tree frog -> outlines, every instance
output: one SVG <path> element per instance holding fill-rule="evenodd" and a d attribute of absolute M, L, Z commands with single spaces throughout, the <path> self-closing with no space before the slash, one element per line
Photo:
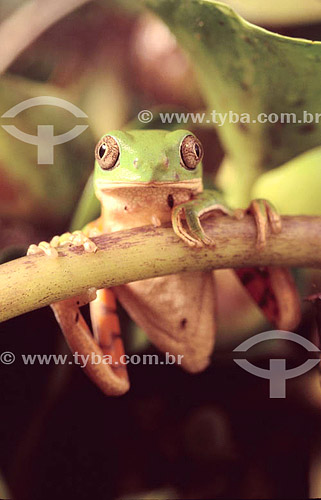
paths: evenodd
<path fill-rule="evenodd" d="M 215 243 L 203 230 L 201 220 L 209 214 L 215 212 L 240 218 L 244 216 L 246 210 L 239 210 L 234 213 L 226 206 L 220 194 L 214 190 L 203 190 L 202 173 L 203 146 L 194 134 L 186 130 L 167 131 L 160 130 L 112 131 L 103 136 L 95 147 L 94 187 L 95 193 L 101 204 L 101 216 L 79 231 L 54 237 L 50 243 L 45 242 L 29 247 L 28 254 L 43 252 L 57 259 L 59 246 L 70 245 L 83 245 L 87 252 L 99 251 L 91 238 L 96 235 L 152 224 L 158 226 L 171 221 L 174 232 L 188 245 L 196 247 L 214 247 Z M 112 363 L 88 364 L 86 368 L 89 375 L 107 395 L 122 395 L 130 388 L 126 366 L 121 362 L 124 351 L 116 308 L 116 299 L 122 304 L 132 318 L 146 333 L 154 344 L 162 351 L 172 353 L 187 371 L 194 373 L 204 370 L 209 364 L 215 337 L 215 306 L 216 298 L 214 278 L 215 272 L 190 272 L 149 279 L 108 289 L 89 291 L 86 297 L 71 298 L 51 305 L 71 349 L 83 355 L 112 356 Z M 270 320 L 283 330 L 295 328 L 300 316 L 300 304 L 298 295 L 289 271 L 281 268 L 238 269 L 236 271 L 242 282 Z M 258 251 L 265 246 L 268 223 L 273 233 L 281 232 L 281 220 L 272 205 L 265 200 L 254 200 L 247 211 L 254 215 L 257 228 L 257 241 Z M 93 336 L 78 308 L 86 302 L 90 302 Z"/>

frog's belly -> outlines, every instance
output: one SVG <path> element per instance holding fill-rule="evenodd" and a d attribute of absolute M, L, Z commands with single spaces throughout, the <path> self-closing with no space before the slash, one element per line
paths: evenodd
<path fill-rule="evenodd" d="M 179 363 L 189 372 L 197 372 L 203 370 L 208 366 L 214 345 L 215 333 L 215 302 L 215 290 L 213 272 L 187 272 L 168 276 L 149 279 L 120 286 L 113 288 L 118 299 L 134 321 L 143 329 L 150 339 L 161 351 L 183 356 Z"/>

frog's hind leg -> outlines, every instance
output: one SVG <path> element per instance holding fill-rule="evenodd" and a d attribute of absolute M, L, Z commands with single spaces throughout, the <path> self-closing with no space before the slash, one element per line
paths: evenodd
<path fill-rule="evenodd" d="M 98 296 L 91 304 L 92 321 L 95 332 L 95 339 L 92 335 L 90 330 L 79 309 L 83 305 L 92 299 L 85 300 L 81 297 L 76 297 L 55 303 L 51 305 L 57 320 L 60 325 L 69 346 L 73 352 L 77 354 L 77 364 L 81 365 L 90 377 L 105 394 L 115 396 L 121 395 L 127 392 L 130 387 L 125 364 L 119 364 L 119 358 L 123 351 L 118 321 L 114 308 L 114 301 L 111 308 L 112 290 L 97 291 Z M 106 354 L 111 354 L 112 360 L 106 359 Z"/>
<path fill-rule="evenodd" d="M 128 383 L 128 376 L 126 366 L 122 357 L 125 354 L 123 342 L 121 338 L 121 333 L 118 315 L 116 309 L 116 301 L 114 293 L 111 289 L 103 289 L 97 291 L 97 298 L 90 303 L 91 320 L 93 329 L 94 337 L 101 349 L 106 360 L 111 359 L 110 366 L 116 376 L 121 380 Z"/>
<path fill-rule="evenodd" d="M 261 309 L 265 315 L 267 319 L 279 329 L 290 331 L 296 328 L 301 318 L 301 308 L 300 299 L 292 275 L 288 269 L 275 267 L 266 267 L 262 268 L 250 268 L 234 269 L 240 280 L 251 296 Z"/>
<path fill-rule="evenodd" d="M 263 268 L 251 269 L 248 268 L 236 270 L 236 273 L 249 293 L 263 311 L 268 320 L 274 324 L 278 329 L 285 330 L 292 330 L 296 328 L 301 318 L 301 309 L 300 298 L 293 279 L 289 270 L 284 268 L 274 267 L 261 267 Z M 251 213 L 254 217 L 257 229 L 257 247 L 258 251 L 262 250 L 266 245 L 269 231 L 275 234 L 279 234 L 282 229 L 281 218 L 273 205 L 268 201 L 264 199 L 257 199 L 252 201 L 247 210 L 237 210 L 234 216 L 238 219 L 243 218 L 246 213 Z"/>

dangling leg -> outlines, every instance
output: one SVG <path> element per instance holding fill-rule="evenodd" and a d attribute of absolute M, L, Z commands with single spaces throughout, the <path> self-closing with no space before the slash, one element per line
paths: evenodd
<path fill-rule="evenodd" d="M 106 349 L 101 347 L 91 334 L 90 330 L 81 313 L 79 307 L 87 303 L 94 298 L 92 294 L 87 297 L 76 297 L 55 303 L 51 305 L 57 320 L 60 325 L 68 344 L 72 351 L 78 353 L 82 360 L 86 360 L 86 365 L 84 369 L 89 376 L 106 395 L 118 396 L 127 392 L 129 388 L 126 366 L 121 364 L 121 368 L 115 368 L 111 365 L 103 362 L 103 357 L 106 353 Z M 99 313 L 97 321 L 94 312 L 93 324 L 98 321 L 100 325 L 103 319 L 103 315 Z M 97 359 L 102 360 L 97 364 L 89 362 L 95 354 Z M 120 352 L 119 346 L 115 349 L 115 353 Z M 100 302 L 98 297 L 95 301 L 96 305 L 94 307 Z M 106 318 L 106 322 L 109 315 L 107 310 Z M 102 330 L 107 331 L 107 326 Z"/>
<path fill-rule="evenodd" d="M 253 299 L 262 310 L 268 320 L 275 325 L 278 329 L 290 331 L 296 328 L 301 318 L 301 310 L 300 299 L 292 276 L 289 270 L 285 268 L 269 267 L 263 268 L 249 268 L 235 269 L 235 272 L 246 289 Z"/>
<path fill-rule="evenodd" d="M 112 290 L 102 290 L 97 292 L 98 297 L 96 299 L 96 290 L 88 292 L 86 296 L 76 297 L 55 303 L 51 305 L 57 320 L 72 351 L 78 354 L 86 365 L 84 369 L 90 377 L 101 389 L 106 395 L 121 395 L 128 391 L 129 385 L 126 366 L 120 363 L 120 357 L 124 352 L 121 339 L 115 301 Z M 83 231 L 76 231 L 72 233 L 66 233 L 60 236 L 56 236 L 49 242 L 42 242 L 38 245 L 30 245 L 28 254 L 44 253 L 53 258 L 58 258 L 58 248 L 66 246 L 82 246 L 86 252 L 96 252 L 98 246 L 89 238 L 102 233 L 101 219 L 100 218 L 86 225 Z M 95 336 L 95 340 L 79 309 L 80 305 L 84 305 L 93 300 L 91 307 L 91 317 Z M 100 363 L 89 362 L 95 354 Z M 112 356 L 112 361 L 105 357 L 106 353 Z"/>
<path fill-rule="evenodd" d="M 301 317 L 301 308 L 299 295 L 290 271 L 288 269 L 276 267 L 266 267 L 262 268 L 246 268 L 234 270 L 249 293 L 262 310 L 269 321 L 276 325 L 278 329 L 287 330 L 293 330 L 298 324 Z M 262 199 L 252 200 L 249 208 L 246 210 L 237 210 L 235 213 L 236 218 L 241 219 L 247 213 L 253 214 L 257 228 L 257 247 L 259 251 L 265 247 L 267 239 L 267 228 L 269 224 L 273 234 L 278 234 L 282 231 L 281 219 L 278 213 L 272 204 L 266 200 Z"/>
<path fill-rule="evenodd" d="M 103 289 L 97 291 L 97 298 L 90 303 L 91 318 L 94 336 L 104 355 L 106 356 L 110 356 L 112 360 L 111 368 L 116 377 L 128 383 L 128 376 L 126 366 L 125 364 L 121 362 L 121 358 L 125 353 L 121 335 L 119 320 L 116 310 L 116 301 L 114 293 L 111 289 Z"/>

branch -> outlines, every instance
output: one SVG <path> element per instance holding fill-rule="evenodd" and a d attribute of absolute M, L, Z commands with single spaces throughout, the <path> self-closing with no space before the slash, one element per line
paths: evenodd
<path fill-rule="evenodd" d="M 283 229 L 281 235 L 270 235 L 265 249 L 259 252 L 256 248 L 256 229 L 253 218 L 249 216 L 240 221 L 224 216 L 219 217 L 211 216 L 203 223 L 204 229 L 216 242 L 216 248 L 190 248 L 174 234 L 170 225 L 159 228 L 146 226 L 93 238 L 99 249 L 95 254 L 85 253 L 81 247 L 59 250 L 59 258 L 53 258 L 43 255 L 28 256 L 0 265 L 0 322 L 68 297 L 81 294 L 91 287 L 99 288 L 110 287 L 148 278 L 187 271 L 254 266 L 321 267 L 321 217 L 282 217 Z"/>

